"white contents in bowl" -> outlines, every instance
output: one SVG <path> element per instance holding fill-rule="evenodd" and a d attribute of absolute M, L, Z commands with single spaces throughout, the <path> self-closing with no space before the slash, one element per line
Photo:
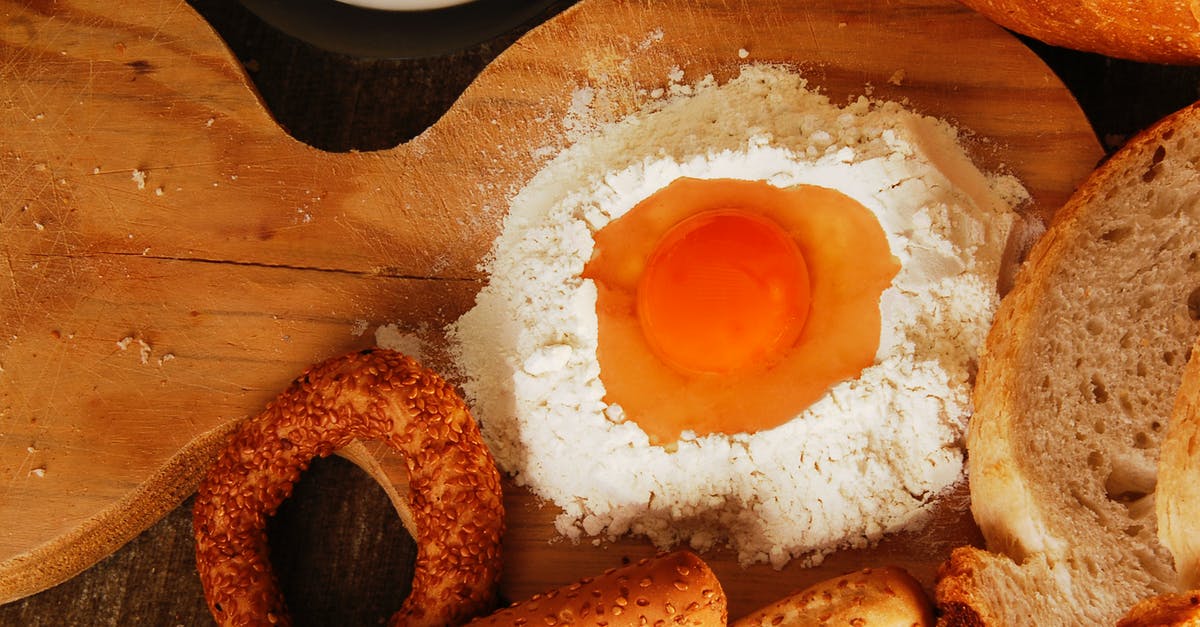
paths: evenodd
<path fill-rule="evenodd" d="M 813 564 L 838 547 L 862 547 L 922 519 L 938 495 L 961 478 L 972 369 L 998 301 L 996 281 L 1015 206 L 1028 196 L 1010 176 L 985 176 L 969 163 L 950 124 L 910 112 L 895 103 L 858 99 L 841 108 L 807 87 L 804 78 L 776 66 L 746 66 L 738 77 L 719 87 L 711 80 L 585 136 L 548 163 L 516 196 L 485 268 L 491 277 L 473 308 L 449 329 L 463 387 L 499 465 L 521 484 L 561 507 L 556 529 L 571 538 L 643 534 L 662 548 L 684 542 L 700 550 L 729 543 L 745 564 L 767 561 L 779 568 L 794 558 Z M 597 358 L 596 285 L 580 276 L 593 251 L 593 234 L 678 177 L 764 180 L 780 188 L 803 183 L 838 189 L 874 212 L 902 269 L 880 299 L 881 335 L 875 362 L 857 378 L 834 385 L 823 398 L 780 427 L 751 434 L 686 436 L 672 446 L 652 446 L 642 428 L 624 417 L 619 403 L 607 404 Z"/>

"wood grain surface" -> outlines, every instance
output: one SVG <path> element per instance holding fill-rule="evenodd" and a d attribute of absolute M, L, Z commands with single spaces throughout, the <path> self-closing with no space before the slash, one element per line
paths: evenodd
<path fill-rule="evenodd" d="M 371 343 L 377 326 L 391 322 L 426 341 L 430 365 L 441 367 L 440 328 L 466 310 L 483 278 L 475 268 L 497 231 L 508 197 L 568 140 L 562 122 L 577 87 L 598 89 L 591 115 L 604 122 L 634 111 L 676 66 L 689 82 L 709 73 L 722 80 L 736 74 L 743 48 L 753 61 L 793 64 L 837 100 L 871 89 L 876 97 L 906 100 L 919 110 L 950 119 L 975 134 L 974 157 L 986 167 L 1008 167 L 1026 183 L 1043 213 L 1056 207 L 1102 154 L 1071 94 L 1031 51 L 1011 36 L 956 4 L 934 0 L 687 2 L 584 1 L 526 36 L 491 63 L 437 123 L 407 144 L 375 152 L 328 153 L 292 138 L 272 119 L 236 57 L 189 5 L 163 0 L 129 12 L 101 2 L 7 3 L 0 5 L 0 251 L 0 459 L 0 600 L 12 600 L 63 581 L 115 550 L 175 507 L 189 494 L 228 425 L 255 412 L 307 364 Z M 923 533 L 893 538 L 874 551 L 840 553 L 818 569 L 739 568 L 724 553 L 710 556 L 730 591 L 735 616 L 810 581 L 863 564 L 900 563 L 926 581 L 951 545 L 977 540 L 960 491 Z M 556 541 L 550 524 L 554 511 L 510 488 L 505 595 L 515 600 L 652 551 L 638 539 L 597 546 Z"/>

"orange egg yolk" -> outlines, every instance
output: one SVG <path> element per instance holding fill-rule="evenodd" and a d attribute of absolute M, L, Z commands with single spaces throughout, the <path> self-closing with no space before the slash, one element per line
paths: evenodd
<path fill-rule="evenodd" d="M 669 229 L 651 255 L 637 287 L 637 312 L 642 331 L 655 354 L 666 363 L 687 373 L 729 373 L 773 359 L 797 340 L 808 314 L 810 299 L 807 266 L 794 240 L 775 223 L 755 213 L 737 209 L 715 209 L 692 215 Z"/>
<path fill-rule="evenodd" d="M 681 178 L 652 195 L 595 234 L 595 249 L 582 274 L 597 285 L 598 357 L 606 402 L 619 405 L 657 444 L 673 444 L 685 430 L 700 434 L 758 432 L 785 423 L 822 397 L 833 384 L 856 376 L 875 361 L 880 332 L 879 298 L 900 267 L 873 212 L 836 190 L 806 184 L 782 189 L 760 181 Z"/>

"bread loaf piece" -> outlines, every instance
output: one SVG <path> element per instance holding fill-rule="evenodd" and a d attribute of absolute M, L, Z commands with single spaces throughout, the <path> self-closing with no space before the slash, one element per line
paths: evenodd
<path fill-rule="evenodd" d="M 807 627 L 821 625 L 852 625 L 860 627 L 925 627 L 933 624 L 932 611 L 928 598 L 918 582 L 902 569 L 894 567 L 866 569 L 817 583 L 732 623 L 730 627 Z"/>
<path fill-rule="evenodd" d="M 1200 590 L 1200 354 L 1199 344 L 1193 347 L 1192 356 L 1187 365 L 1162 447 L 1158 468 L 1159 478 L 1156 502 L 1159 537 L 1173 555 L 1179 579 L 1178 584 L 1181 590 Z"/>
<path fill-rule="evenodd" d="M 1178 588 L 1192 592 L 1162 595 L 1141 602 L 1118 624 L 1124 627 L 1149 627 L 1157 625 L 1200 625 L 1200 511 L 1200 344 L 1196 344 L 1185 370 L 1161 451 L 1158 467 L 1159 474 L 1156 495 L 1156 508 L 1160 540 L 1173 554 L 1178 575 Z"/>
<path fill-rule="evenodd" d="M 1153 499 L 1158 453 L 1200 315 L 1200 104 L 1176 113 L 1132 140 L 1089 178 L 1058 213 L 1046 234 L 1034 247 L 1011 292 L 1002 303 L 981 360 L 968 436 L 968 462 L 973 512 L 991 552 L 960 548 L 944 566 L 936 593 L 945 624 L 1113 624 L 1139 600 L 1176 589 L 1172 557 L 1157 538 Z"/>
<path fill-rule="evenodd" d="M 1051 44 L 1111 56 L 1154 63 L 1200 64 L 1200 4 L 1195 0 L 961 0 L 964 4 L 977 10 L 1002 26 Z"/>

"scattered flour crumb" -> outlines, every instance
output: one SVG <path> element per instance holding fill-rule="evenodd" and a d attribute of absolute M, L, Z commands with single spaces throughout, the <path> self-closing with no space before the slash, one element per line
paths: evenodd
<path fill-rule="evenodd" d="M 131 336 L 127 336 L 116 342 L 117 347 L 123 351 L 127 350 L 132 344 L 136 342 L 138 346 L 140 360 L 142 364 L 148 364 L 153 348 L 141 338 Z"/>
<path fill-rule="evenodd" d="M 889 77 L 888 82 L 893 85 L 898 86 L 902 85 L 906 77 L 906 69 L 901 68 L 894 71 L 892 75 Z"/>
<path fill-rule="evenodd" d="M 140 191 L 146 188 L 146 179 L 147 173 L 139 169 L 135 168 L 131 173 L 131 177 Z"/>
<path fill-rule="evenodd" d="M 737 53 L 738 57 L 741 59 L 745 59 L 750 56 L 750 52 L 744 48 L 740 48 Z"/>
<path fill-rule="evenodd" d="M 354 321 L 350 332 L 353 337 L 360 337 L 365 333 L 369 327 L 369 322 L 364 319 L 358 319 Z"/>
<path fill-rule="evenodd" d="M 409 333 L 402 331 L 397 324 L 387 324 L 379 327 L 375 333 L 376 343 L 379 347 L 396 351 L 407 355 L 420 362 L 425 361 L 426 355 L 425 344 L 418 333 Z"/>
<path fill-rule="evenodd" d="M 647 50 L 656 43 L 660 42 L 664 39 L 665 33 L 661 28 L 657 28 L 647 34 L 647 36 L 642 40 L 638 46 L 638 50 L 643 52 Z"/>
<path fill-rule="evenodd" d="M 571 102 L 562 122 L 563 127 L 570 135 L 577 134 L 581 136 L 591 131 L 592 127 L 589 122 L 591 107 L 595 97 L 595 90 L 587 86 L 577 87 L 572 93 Z"/>
<path fill-rule="evenodd" d="M 44 477 L 46 473 L 46 469 L 43 467 L 38 467 L 32 469 L 29 474 L 36 477 L 40 478 Z"/>

